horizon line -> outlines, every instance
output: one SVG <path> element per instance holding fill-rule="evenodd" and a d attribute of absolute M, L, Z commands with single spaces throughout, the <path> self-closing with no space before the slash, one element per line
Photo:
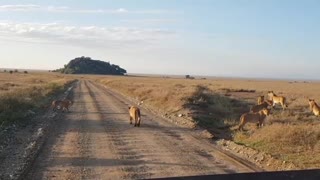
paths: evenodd
<path fill-rule="evenodd" d="M 182 76 L 189 75 L 194 77 L 207 78 L 222 78 L 235 79 L 262 80 L 281 80 L 285 81 L 289 80 L 304 81 L 320 81 L 320 79 L 314 78 L 285 78 L 271 77 L 267 77 L 255 76 L 257 77 L 251 76 L 237 76 L 219 75 L 205 75 L 187 74 L 168 74 L 152 73 L 154 74 L 146 73 L 125 73 L 128 75 L 135 75 L 140 76 L 138 75 L 145 76 Z M 53 71 L 50 69 L 39 69 L 21 68 L 0 68 L 0 70 L 21 70 L 40 71 L 45 71 L 43 72 Z M 89 74 L 92 75 L 94 74 Z M 95 74 L 98 75 L 100 74 Z"/>

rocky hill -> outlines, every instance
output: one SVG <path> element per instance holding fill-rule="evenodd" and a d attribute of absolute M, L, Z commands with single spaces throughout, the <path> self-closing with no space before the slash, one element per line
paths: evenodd
<path fill-rule="evenodd" d="M 111 64 L 108 62 L 103 61 L 99 60 L 94 60 L 89 57 L 87 57 L 81 56 L 83 57 L 78 57 L 72 60 L 62 68 L 53 71 L 55 72 L 59 72 L 67 74 L 95 74 L 114 75 L 123 75 L 128 72 L 127 71 L 119 66 L 114 64 Z"/>

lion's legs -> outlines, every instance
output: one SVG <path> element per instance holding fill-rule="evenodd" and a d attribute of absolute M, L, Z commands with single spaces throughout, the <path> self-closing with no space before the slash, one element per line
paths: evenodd
<path fill-rule="evenodd" d="M 283 110 L 285 110 L 285 104 L 286 103 L 282 102 L 281 103 Z"/>
<path fill-rule="evenodd" d="M 139 117 L 138 120 L 137 126 L 140 127 L 140 123 L 141 119 Z"/>
<path fill-rule="evenodd" d="M 239 125 L 238 129 L 239 131 L 243 131 L 243 128 L 245 124 L 244 122 L 241 122 Z"/>
<path fill-rule="evenodd" d="M 62 112 L 68 112 L 69 111 L 67 107 L 63 107 L 62 110 Z"/>
<path fill-rule="evenodd" d="M 130 119 L 129 120 L 131 125 L 132 123 L 132 117 L 130 115 Z"/>
<path fill-rule="evenodd" d="M 262 120 L 259 120 L 258 125 L 259 128 L 263 127 L 263 125 L 264 125 Z"/>
<path fill-rule="evenodd" d="M 137 120 L 138 119 L 134 118 L 134 122 L 135 120 L 134 124 L 135 128 L 137 125 Z"/>
<path fill-rule="evenodd" d="M 243 131 L 243 125 L 239 125 L 238 129 L 239 131 Z"/>

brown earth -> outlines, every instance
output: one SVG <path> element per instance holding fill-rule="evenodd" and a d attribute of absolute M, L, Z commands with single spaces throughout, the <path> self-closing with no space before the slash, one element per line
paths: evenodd
<path fill-rule="evenodd" d="M 65 113 L 61 118 L 57 120 L 49 134 L 45 144 L 26 176 L 29 179 L 137 179 L 163 177 L 216 174 L 235 173 L 244 172 L 260 171 L 262 170 L 242 159 L 236 159 L 230 155 L 225 154 L 215 145 L 208 140 L 197 137 L 194 131 L 187 128 L 180 127 L 161 118 L 142 108 L 142 122 L 141 127 L 135 127 L 129 125 L 128 106 L 130 103 L 125 99 L 94 82 L 84 80 L 79 82 L 73 90 L 74 104 L 71 108 L 69 113 Z"/>

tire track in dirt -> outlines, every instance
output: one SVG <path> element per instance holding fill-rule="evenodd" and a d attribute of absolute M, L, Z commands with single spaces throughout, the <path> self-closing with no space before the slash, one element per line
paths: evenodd
<path fill-rule="evenodd" d="M 106 169 L 100 167 L 109 165 L 113 167 L 114 162 L 107 143 L 102 142 L 107 139 L 102 126 L 100 116 L 96 109 L 96 108 L 87 88 L 83 82 L 80 82 L 74 91 L 75 96 L 74 101 L 74 106 L 70 108 L 71 112 L 66 114 L 64 118 L 60 120 L 51 134 L 42 152 L 37 159 L 34 166 L 29 174 L 28 179 L 104 179 L 103 173 L 107 173 L 113 177 L 117 177 L 119 170 L 116 168 L 110 168 Z M 95 149 L 100 149 L 98 154 Z"/>
<path fill-rule="evenodd" d="M 103 124 L 106 132 L 109 136 L 111 142 L 112 142 L 111 146 L 121 163 L 121 170 L 126 174 L 121 178 L 136 179 L 148 178 L 152 176 L 152 167 L 147 164 L 145 160 L 146 152 L 151 153 L 153 147 L 149 144 L 144 141 L 142 141 L 140 135 L 137 135 L 134 131 L 139 129 L 133 127 L 129 125 L 128 112 L 127 106 L 118 106 L 116 102 L 99 89 L 98 89 L 90 83 L 90 88 L 95 93 L 91 92 L 92 96 L 96 99 L 97 105 L 100 112 L 114 112 L 112 113 L 103 113 L 102 115 L 103 119 L 108 119 L 103 121 Z M 100 101 L 97 100 L 100 99 Z"/>

